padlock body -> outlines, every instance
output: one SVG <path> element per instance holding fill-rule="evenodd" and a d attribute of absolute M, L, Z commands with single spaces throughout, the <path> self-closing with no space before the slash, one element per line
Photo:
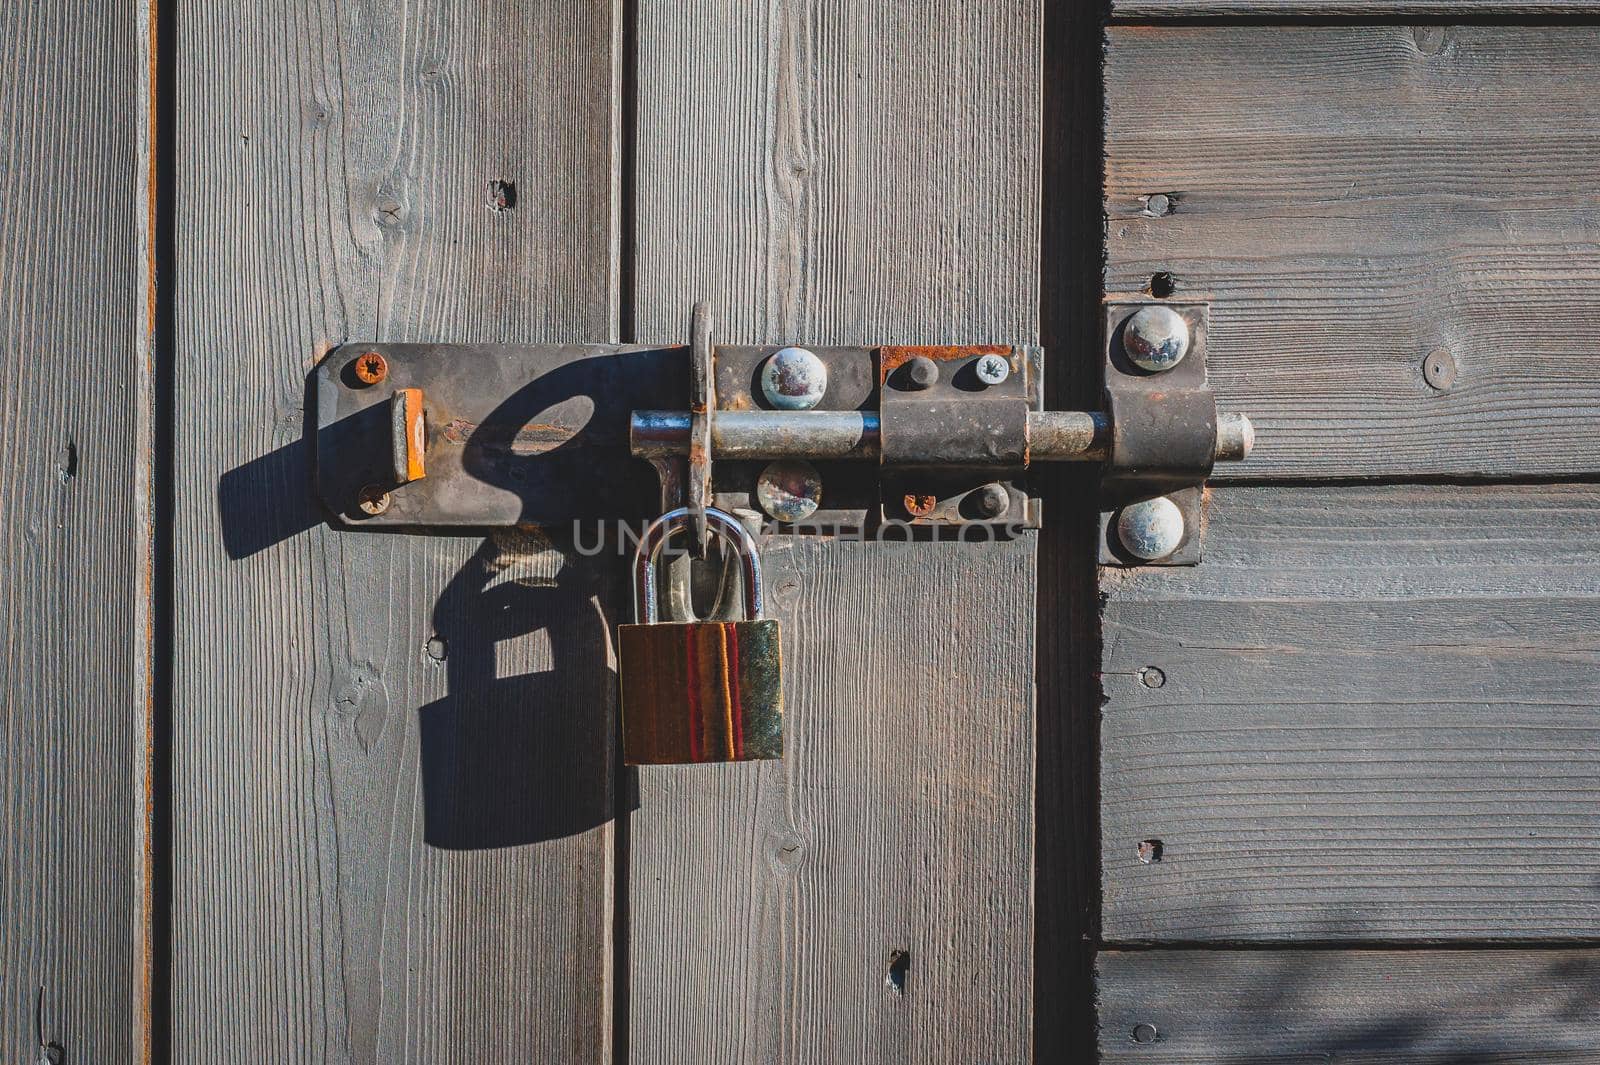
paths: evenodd
<path fill-rule="evenodd" d="M 779 624 L 774 618 L 749 621 L 636 624 L 619 626 L 619 662 L 625 763 L 632 765 L 711 763 L 781 758 L 782 752 L 782 708 Z"/>

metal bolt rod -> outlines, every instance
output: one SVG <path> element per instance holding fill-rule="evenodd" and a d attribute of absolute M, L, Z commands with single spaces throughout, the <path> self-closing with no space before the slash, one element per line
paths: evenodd
<path fill-rule="evenodd" d="M 1028 412 L 1029 454 L 1031 460 L 1070 460 L 1101 461 L 1108 455 L 1111 424 L 1108 416 L 1100 412 L 1051 411 L 1047 412 Z"/>
<path fill-rule="evenodd" d="M 712 453 L 724 460 L 877 460 L 880 454 L 879 417 L 875 412 L 854 411 L 796 412 L 757 411 L 719 411 L 712 425 Z M 1102 412 L 1029 412 L 1030 458 L 1035 461 L 1099 461 L 1107 458 L 1111 419 Z M 632 453 L 638 457 L 655 458 L 686 454 L 689 449 L 690 414 L 682 411 L 635 411 L 630 426 Z M 1223 414 L 1218 417 L 1216 457 L 1220 462 L 1245 459 L 1253 446 L 1254 430 L 1248 418 L 1240 414 Z"/>
<path fill-rule="evenodd" d="M 874 412 L 851 411 L 837 412 L 719 411 L 712 423 L 711 448 L 717 458 L 725 460 L 828 459 L 876 459 L 879 454 L 879 416 Z M 687 454 L 689 414 L 681 411 L 635 411 L 632 416 L 630 430 L 632 452 L 636 456 L 648 458 Z"/>

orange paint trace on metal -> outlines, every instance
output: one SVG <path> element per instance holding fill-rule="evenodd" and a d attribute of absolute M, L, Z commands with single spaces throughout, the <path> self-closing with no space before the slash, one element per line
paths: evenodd
<path fill-rule="evenodd" d="M 934 495 L 928 494 L 906 493 L 902 501 L 905 510 L 914 517 L 924 517 L 932 513 L 938 504 L 938 498 Z"/>
<path fill-rule="evenodd" d="M 399 390 L 404 396 L 404 431 L 406 482 L 421 480 L 425 475 L 426 430 L 424 418 L 423 390 L 414 388 Z"/>

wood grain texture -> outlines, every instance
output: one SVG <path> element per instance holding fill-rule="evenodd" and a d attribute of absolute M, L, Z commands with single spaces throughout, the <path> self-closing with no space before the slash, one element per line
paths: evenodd
<path fill-rule="evenodd" d="M 1600 131 L 1588 86 L 1600 72 L 1600 26 L 1196 26 L 1112 26 L 1107 51 L 1106 282 L 1109 290 L 1140 290 L 1159 272 L 1174 276 L 1179 294 L 1208 293 L 1214 302 L 1209 369 L 1223 409 L 1247 412 L 1259 428 L 1251 461 L 1218 471 L 1218 480 L 1301 477 L 1568 475 L 1600 471 L 1600 381 L 1594 374 L 1589 308 L 1600 298 L 1600 198 L 1589 179 Z M 1442 348 L 1459 368 L 1453 388 L 1437 392 L 1423 379 L 1423 360 Z"/>
<path fill-rule="evenodd" d="M 1600 1059 L 1600 1024 L 1593 1006 L 1600 996 L 1600 953 L 1589 950 L 1331 951 L 1160 951 L 1100 954 L 1096 966 L 1102 1062 L 1153 1065 L 1332 1062 L 1455 1065 L 1462 1062 L 1540 1065 L 1591 1063 Z"/>
<path fill-rule="evenodd" d="M 180 0 L 177 13 L 176 468 L 172 1060 L 191 1062 L 602 1062 L 610 1059 L 614 678 L 608 639 L 613 564 L 582 560 L 535 535 L 475 539 L 332 531 L 312 501 L 304 432 L 306 376 L 320 354 L 347 340 L 478 342 L 612 340 L 616 329 L 615 176 L 617 25 L 609 2 L 302 4 L 273 0 L 237 7 Z"/>
<path fill-rule="evenodd" d="M 1118 18 L 1287 17 L 1373 17 L 1440 16 L 1466 20 L 1476 17 L 1513 18 L 1529 16 L 1582 16 L 1600 14 L 1600 4 L 1593 0 L 1111 0 L 1112 16 Z"/>
<path fill-rule="evenodd" d="M 777 538 L 763 552 L 775 615 L 783 622 L 787 732 L 783 762 L 741 766 L 641 769 L 629 860 L 629 1055 L 634 1062 L 1025 1061 L 1030 1057 L 1033 835 L 1033 669 L 1035 536 L 997 545 L 873 544 Z M 969 7 L 806 0 L 753 5 L 708 1 L 640 7 L 636 310 L 639 339 L 681 337 L 692 300 L 708 298 L 718 318 L 714 337 L 726 343 L 1031 342 L 1038 334 L 1039 15 L 1036 4 L 1010 1 Z"/>
<path fill-rule="evenodd" d="M 1523 941 L 1600 939 L 1600 720 L 1593 689 L 1600 644 L 1600 486 L 1236 488 L 1213 492 L 1204 563 L 1193 569 L 1103 571 L 1102 922 L 1106 941 Z"/>
<path fill-rule="evenodd" d="M 149 547 L 132 495 L 135 468 L 149 457 L 137 431 L 144 271 L 142 174 L 137 164 L 139 129 L 131 119 L 148 87 L 141 59 L 136 5 L 85 5 L 48 1 L 0 9 L 0 194 L 6 207 L 0 242 L 0 553 L 6 565 L 0 589 L 0 842 L 0 1060 L 38 1061 L 41 1035 L 76 1061 L 126 1061 L 133 1055 L 137 1001 L 133 947 L 139 930 L 134 832 L 146 806 L 137 788 L 136 717 L 146 711 L 134 682 L 140 553 Z M 41 1005 L 42 1033 L 36 1033 L 35 1009 Z"/>

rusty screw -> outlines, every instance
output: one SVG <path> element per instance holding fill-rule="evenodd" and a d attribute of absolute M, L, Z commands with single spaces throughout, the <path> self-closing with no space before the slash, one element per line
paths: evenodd
<path fill-rule="evenodd" d="M 906 493 L 902 501 L 905 509 L 911 516 L 920 518 L 930 515 L 934 510 L 938 501 L 936 496 L 929 494 Z"/>
<path fill-rule="evenodd" d="M 360 490 L 357 501 L 359 509 L 368 516 L 377 516 L 383 514 L 389 508 L 391 501 L 391 494 L 385 489 L 376 484 L 366 486 Z"/>
<path fill-rule="evenodd" d="M 388 370 L 387 361 L 379 352 L 369 351 L 357 356 L 354 362 L 354 373 L 358 381 L 366 385 L 374 385 L 380 383 L 386 378 Z"/>

